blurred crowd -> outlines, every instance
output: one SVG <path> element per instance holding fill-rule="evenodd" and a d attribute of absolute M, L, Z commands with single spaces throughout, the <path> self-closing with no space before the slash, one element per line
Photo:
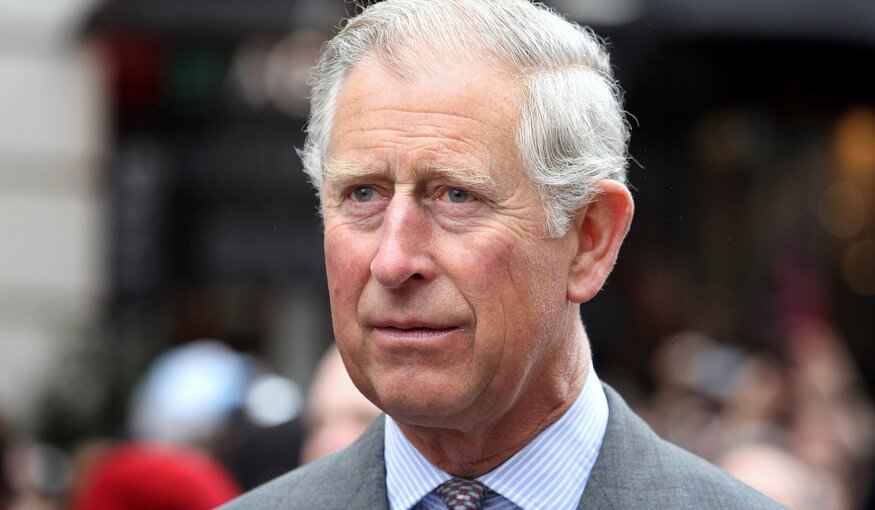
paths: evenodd
<path fill-rule="evenodd" d="M 803 510 L 839 510 L 865 507 L 869 489 L 875 419 L 871 402 L 867 397 L 858 371 L 835 328 L 819 320 L 808 319 L 799 321 L 789 327 L 781 347 L 771 352 L 752 352 L 721 343 L 705 334 L 693 331 L 679 333 L 664 340 L 652 360 L 656 389 L 651 398 L 642 400 L 638 410 L 662 436 L 717 464 L 738 478 L 791 508 Z"/>
<path fill-rule="evenodd" d="M 266 364 L 250 355 L 244 355 L 215 340 L 201 340 L 167 350 L 154 360 L 132 394 L 125 430 L 114 438 L 85 438 L 67 451 L 38 441 L 0 420 L 0 451 L 2 458 L 0 484 L 0 510 L 107 510 L 123 508 L 130 510 L 208 510 L 303 463 L 310 462 L 351 444 L 380 412 L 356 390 L 345 371 L 335 346 L 328 349 L 318 366 L 306 400 L 292 381 L 265 369 Z"/>
<path fill-rule="evenodd" d="M 325 352 L 304 399 L 293 381 L 267 371 L 264 363 L 213 340 L 204 340 L 169 349 L 155 359 L 132 394 L 126 431 L 115 438 L 90 438 L 68 451 L 35 441 L 0 421 L 0 450 L 3 454 L 3 476 L 0 480 L 0 508 L 12 510 L 47 510 L 63 508 L 78 510 L 161 508 L 194 510 L 211 508 L 300 464 L 309 462 L 351 444 L 379 412 L 353 387 L 335 347 Z M 654 390 L 644 395 L 622 381 L 616 381 L 657 433 L 711 461 L 790 508 L 802 510 L 842 510 L 867 507 L 875 414 L 863 388 L 860 375 L 836 331 L 827 323 L 813 319 L 796 321 L 787 330 L 781 349 L 758 352 L 723 343 L 698 331 L 683 331 L 663 339 L 651 361 Z"/>

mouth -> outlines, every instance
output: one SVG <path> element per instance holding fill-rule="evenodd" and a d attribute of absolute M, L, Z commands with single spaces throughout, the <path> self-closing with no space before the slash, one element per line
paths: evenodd
<path fill-rule="evenodd" d="M 429 326 L 409 326 L 387 325 L 378 325 L 373 327 L 373 331 L 391 338 L 415 340 L 430 340 L 442 338 L 461 330 L 461 328 L 457 327 Z"/>

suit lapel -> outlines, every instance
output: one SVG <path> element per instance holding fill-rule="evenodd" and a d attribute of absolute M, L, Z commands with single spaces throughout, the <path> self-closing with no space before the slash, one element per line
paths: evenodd
<path fill-rule="evenodd" d="M 640 428 L 635 426 L 634 420 L 630 420 L 632 413 L 620 396 L 609 386 L 603 384 L 608 402 L 609 414 L 608 422 L 600 451 L 592 470 L 577 510 L 597 510 L 623 508 L 631 508 L 628 503 L 637 499 L 631 492 L 635 491 L 634 487 L 628 486 L 624 483 L 635 470 L 634 461 L 636 457 L 634 445 L 643 440 L 644 436 Z"/>
<path fill-rule="evenodd" d="M 388 510 L 388 503 L 384 455 L 384 416 L 380 415 L 369 427 L 358 441 L 354 447 L 350 448 L 348 457 L 345 461 L 346 467 L 351 476 L 346 480 L 337 480 L 337 489 L 347 495 L 345 508 L 349 509 Z"/>
<path fill-rule="evenodd" d="M 613 509 L 617 508 L 611 502 L 608 494 L 599 484 L 597 480 L 594 480 L 591 476 L 587 483 L 584 493 L 579 503 L 578 510 L 600 510 Z"/>

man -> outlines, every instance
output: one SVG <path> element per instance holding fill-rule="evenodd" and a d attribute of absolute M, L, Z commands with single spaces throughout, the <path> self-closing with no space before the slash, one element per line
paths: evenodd
<path fill-rule="evenodd" d="M 329 42 L 317 66 L 307 144 L 302 152 L 305 168 L 321 196 L 327 272 L 335 334 L 343 361 L 358 389 L 385 412 L 353 447 L 278 479 L 231 504 L 230 509 L 291 508 L 674 508 L 778 508 L 773 503 L 710 465 L 658 439 L 595 374 L 578 306 L 598 293 L 612 267 L 632 217 L 633 201 L 624 183 L 628 130 L 605 50 L 592 34 L 525 0 L 389 0 L 369 7 Z"/>

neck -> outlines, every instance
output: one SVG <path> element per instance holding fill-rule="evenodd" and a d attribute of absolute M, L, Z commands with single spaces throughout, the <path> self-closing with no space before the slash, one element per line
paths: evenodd
<path fill-rule="evenodd" d="M 462 428 L 439 428 L 405 424 L 399 421 L 398 426 L 410 442 L 434 465 L 455 476 L 472 479 L 490 471 L 517 453 L 568 410 L 580 394 L 588 375 L 591 356 L 587 337 L 582 325 L 578 319 L 571 335 L 557 345 L 554 356 L 527 377 L 518 395 L 509 408 L 498 416 L 477 421 L 473 426 Z"/>

